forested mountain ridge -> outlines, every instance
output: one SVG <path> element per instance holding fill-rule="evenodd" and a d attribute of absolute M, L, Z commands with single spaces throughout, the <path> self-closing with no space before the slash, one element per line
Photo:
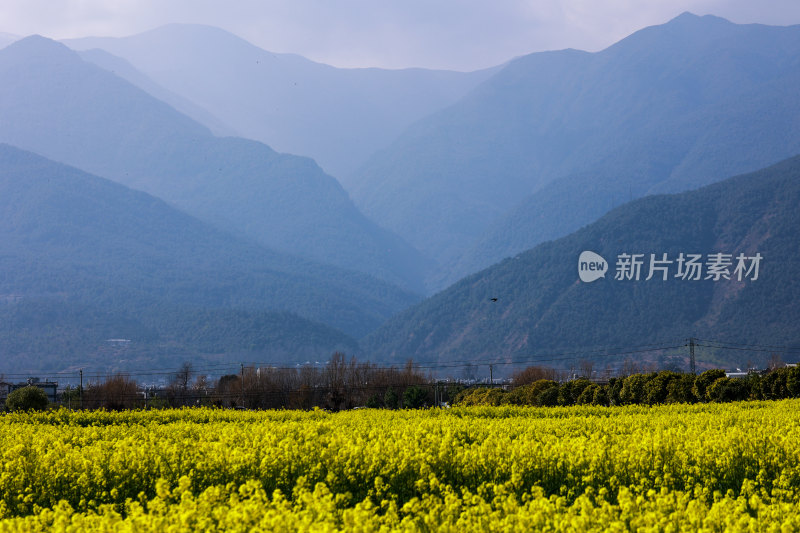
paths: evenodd
<path fill-rule="evenodd" d="M 382 229 L 361 214 L 342 187 L 310 159 L 278 153 L 267 146 L 252 140 L 214 137 L 208 129 L 113 74 L 85 61 L 65 46 L 41 37 L 27 37 L 0 51 L 0 140 L 153 194 L 214 225 L 245 236 L 271 248 L 372 275 L 421 293 L 427 262 L 416 250 L 388 231 Z"/>
<path fill-rule="evenodd" d="M 678 342 L 693 336 L 738 343 L 779 346 L 800 344 L 800 312 L 796 304 L 800 297 L 800 252 L 797 245 L 797 232 L 800 227 L 800 156 L 763 170 L 733 178 L 687 193 L 651 196 L 620 206 L 590 225 L 566 237 L 543 244 L 464 279 L 444 291 L 397 315 L 366 339 L 362 348 L 374 357 L 395 361 L 413 359 L 446 363 L 452 359 L 503 362 L 522 359 L 530 362 L 570 352 L 575 360 L 593 358 L 593 350 L 615 350 L 623 352 L 637 346 Z M 579 278 L 579 259 L 583 251 L 593 251 L 607 262 L 605 276 L 585 283 Z M 761 362 L 769 354 L 739 351 L 713 354 L 717 361 L 744 367 L 747 359 Z M 700 255 L 700 278 L 678 276 L 687 272 L 680 256 Z M 627 277 L 631 272 L 619 266 L 625 255 L 641 254 L 639 278 Z M 714 275 L 711 264 L 718 253 L 725 254 L 727 279 Z M 685 348 L 655 355 L 686 357 Z M 598 363 L 617 365 L 623 361 L 599 358 Z M 745 270 L 739 272 L 739 255 L 743 256 Z M 656 268 L 648 281 L 652 260 Z M 758 268 L 751 270 L 758 255 Z"/>
<path fill-rule="evenodd" d="M 454 105 L 416 123 L 385 150 L 373 156 L 359 172 L 351 192 L 358 205 L 369 216 L 439 261 L 441 273 L 430 280 L 430 288 L 443 288 L 464 275 L 547 240 L 560 237 L 592 221 L 622 202 L 655 192 L 677 192 L 720 180 L 733 174 L 755 170 L 800 152 L 800 131 L 795 127 L 800 114 L 796 88 L 800 79 L 800 26 L 780 27 L 739 25 L 711 16 L 698 17 L 687 13 L 665 24 L 644 29 L 597 53 L 566 50 L 531 54 L 515 60 Z"/>
<path fill-rule="evenodd" d="M 175 209 L 155 197 L 7 145 L 0 145 L 0 308 L 3 351 L 7 365 L 57 360 L 65 366 L 103 346 L 106 339 L 121 338 L 132 340 L 127 352 L 141 360 L 174 361 L 178 354 L 221 355 L 248 351 L 296 360 L 314 354 L 325 358 L 335 349 L 357 350 L 353 337 L 360 337 L 417 299 L 413 295 L 369 276 L 277 253 L 218 230 Z"/>

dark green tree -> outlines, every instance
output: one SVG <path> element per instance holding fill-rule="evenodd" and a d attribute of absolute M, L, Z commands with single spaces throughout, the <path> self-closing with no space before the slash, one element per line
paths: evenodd
<path fill-rule="evenodd" d="M 580 378 L 565 383 L 560 387 L 558 399 L 558 404 L 564 406 L 572 405 L 576 404 L 583 391 L 593 383 L 587 379 Z"/>
<path fill-rule="evenodd" d="M 369 396 L 365 404 L 366 408 L 378 408 L 382 407 L 382 402 L 380 397 L 378 394 L 374 394 Z"/>
<path fill-rule="evenodd" d="M 615 378 L 610 378 L 607 387 L 607 394 L 609 405 L 620 405 L 621 403 L 620 395 L 624 381 L 624 377 L 619 377 Z"/>
<path fill-rule="evenodd" d="M 693 388 L 693 392 L 697 399 L 702 402 L 708 401 L 706 394 L 708 388 L 713 382 L 722 377 L 725 377 L 725 372 L 721 369 L 711 369 L 702 373 L 696 377 Z"/>
<path fill-rule="evenodd" d="M 6 408 L 12 411 L 18 411 L 41 410 L 46 409 L 49 403 L 47 395 L 45 391 L 39 387 L 33 386 L 27 386 L 11 392 L 6 399 Z"/>
<path fill-rule="evenodd" d="M 792 397 L 800 397 L 800 366 L 796 366 L 787 369 L 786 374 L 786 386 L 789 393 Z"/>
<path fill-rule="evenodd" d="M 557 384 L 554 386 L 552 386 L 545 389 L 537 396 L 536 401 L 536 405 L 541 406 L 545 406 L 549 407 L 559 405 L 559 391 L 561 387 Z"/>
<path fill-rule="evenodd" d="M 389 387 L 386 391 L 384 395 L 384 404 L 387 408 L 392 409 L 397 409 L 399 406 L 399 396 L 393 388 Z"/>
<path fill-rule="evenodd" d="M 653 374 L 635 374 L 625 377 L 620 392 L 620 404 L 640 404 L 645 403 L 648 383 L 654 376 Z"/>
<path fill-rule="evenodd" d="M 750 393 L 746 380 L 738 379 L 734 379 L 726 377 L 721 377 L 712 383 L 708 388 L 706 392 L 707 398 L 714 402 L 729 402 L 746 400 Z"/>
<path fill-rule="evenodd" d="M 594 398 L 598 390 L 601 388 L 600 385 L 592 383 L 584 388 L 577 400 L 576 404 L 583 405 L 589 405 L 594 403 Z"/>
<path fill-rule="evenodd" d="M 607 386 L 598 386 L 594 391 L 594 395 L 592 401 L 592 405 L 603 406 L 609 406 L 609 399 L 607 390 Z"/>
<path fill-rule="evenodd" d="M 778 400 L 790 397 L 791 395 L 788 385 L 787 380 L 789 374 L 787 368 L 780 368 L 770 372 L 760 380 L 760 397 L 765 400 Z"/>
<path fill-rule="evenodd" d="M 674 381 L 680 378 L 680 374 L 670 371 L 660 371 L 653 378 L 648 381 L 646 389 L 646 403 L 653 405 L 666 403 L 669 392 L 669 385 Z"/>
<path fill-rule="evenodd" d="M 697 401 L 693 391 L 695 376 L 692 374 L 685 373 L 687 374 L 680 374 L 677 378 L 670 381 L 667 387 L 666 403 L 693 403 Z"/>
<path fill-rule="evenodd" d="M 406 388 L 403 394 L 403 406 L 406 408 L 411 408 L 413 409 L 420 408 L 426 405 L 428 398 L 428 393 L 425 388 L 417 385 L 413 385 Z"/>
<path fill-rule="evenodd" d="M 538 396 L 545 390 L 554 387 L 558 388 L 558 384 L 554 381 L 547 379 L 540 379 L 540 380 L 514 388 L 508 395 L 507 401 L 511 404 L 516 405 L 527 405 L 529 406 L 538 405 L 537 400 Z"/>

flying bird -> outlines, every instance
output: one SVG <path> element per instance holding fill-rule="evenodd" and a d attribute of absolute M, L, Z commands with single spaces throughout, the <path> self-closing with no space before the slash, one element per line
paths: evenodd
<path fill-rule="evenodd" d="M 498 298 L 494 297 L 490 299 L 492 300 L 491 301 L 495 302 L 499 299 Z"/>

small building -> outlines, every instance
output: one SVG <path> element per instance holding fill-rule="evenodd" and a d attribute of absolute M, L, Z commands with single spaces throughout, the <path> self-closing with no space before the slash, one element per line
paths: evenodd
<path fill-rule="evenodd" d="M 4 404 L 6 399 L 8 395 L 13 389 L 13 384 L 6 382 L 0 382 L 0 404 Z"/>
<path fill-rule="evenodd" d="M 750 374 L 749 372 L 742 372 L 738 371 L 740 372 L 727 372 L 725 373 L 726 377 L 730 378 L 741 379 L 748 377 Z"/>
<path fill-rule="evenodd" d="M 45 392 L 50 403 L 56 403 L 57 395 L 58 382 L 42 381 L 38 378 L 30 378 L 25 382 L 20 382 L 15 384 L 7 383 L 0 384 L 0 397 L 4 403 L 9 393 L 28 386 L 35 386 L 41 388 Z M 9 387 L 7 391 L 1 386 L 6 385 Z"/>

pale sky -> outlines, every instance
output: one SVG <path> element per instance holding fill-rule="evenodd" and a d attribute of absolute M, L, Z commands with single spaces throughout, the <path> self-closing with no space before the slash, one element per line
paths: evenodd
<path fill-rule="evenodd" d="M 800 24 L 800 0 L 156 0 L 1 0 L 0 5 L 0 32 L 23 36 L 36 33 L 56 39 L 90 36 L 127 36 L 170 23 L 197 23 L 221 27 L 268 51 L 300 54 L 316 61 L 342 67 L 377 66 L 387 68 L 421 67 L 469 70 L 496 65 L 520 55 L 538 51 L 568 48 L 597 51 L 648 25 L 661 24 L 687 10 L 699 15 L 714 14 L 738 23 L 759 23 L 775 25 Z"/>

